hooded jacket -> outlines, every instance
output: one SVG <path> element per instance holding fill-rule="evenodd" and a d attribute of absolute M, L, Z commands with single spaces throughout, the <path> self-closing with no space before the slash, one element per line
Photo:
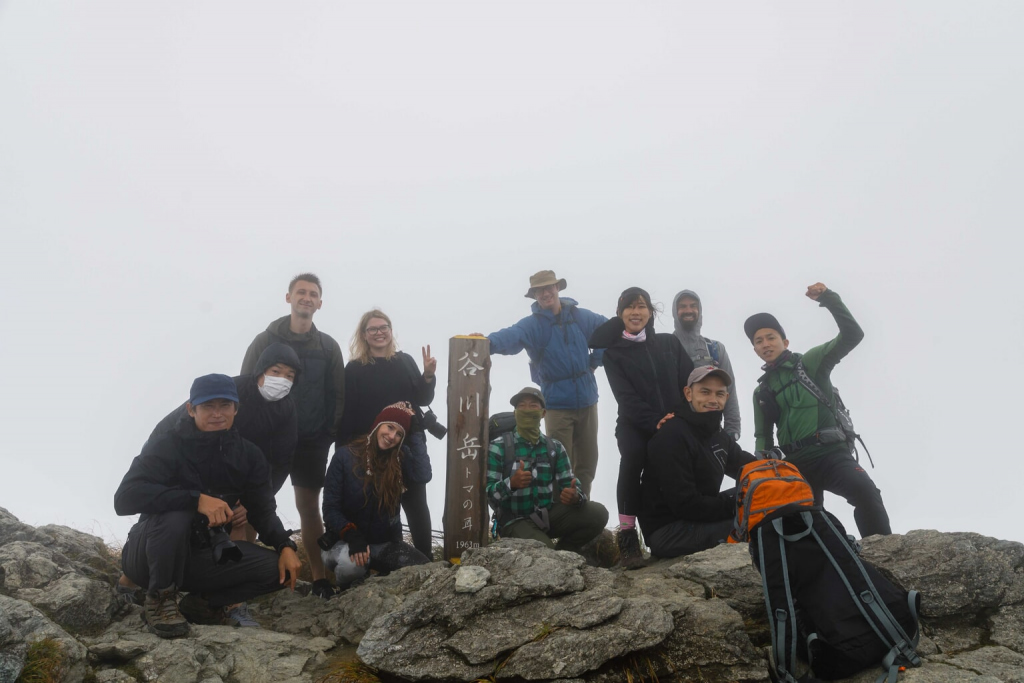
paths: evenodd
<path fill-rule="evenodd" d="M 298 437 L 296 408 L 293 396 L 295 389 L 301 382 L 301 370 L 299 358 L 293 349 L 285 344 L 275 343 L 267 347 L 261 354 L 251 374 L 236 376 L 234 380 L 239 396 L 238 412 L 234 422 L 234 427 L 242 437 L 258 447 L 270 466 L 274 492 L 279 490 L 290 472 Z M 277 401 L 267 401 L 260 392 L 257 380 L 267 369 L 278 362 L 296 369 L 295 385 L 287 396 Z M 150 442 L 174 430 L 182 419 L 191 420 L 187 412 L 187 405 L 183 403 L 159 422 L 149 437 Z"/>
<path fill-rule="evenodd" d="M 290 328 L 290 316 L 285 316 L 270 323 L 265 331 L 257 335 L 247 350 L 242 363 L 241 375 L 253 374 L 259 357 L 269 345 L 276 342 L 288 345 L 295 351 L 300 361 L 303 381 L 294 388 L 298 420 L 298 434 L 300 438 L 318 437 L 325 434 L 334 436 L 344 408 L 344 363 L 341 348 L 332 337 L 319 331 L 314 323 L 309 332 L 301 334 L 293 333 Z"/>
<path fill-rule="evenodd" d="M 375 544 L 402 540 L 400 514 L 397 508 L 392 515 L 379 509 L 378 502 L 370 486 L 364 491 L 363 480 L 355 475 L 356 457 L 350 445 L 336 450 L 327 471 L 323 494 L 322 512 L 326 530 L 338 536 L 349 523 L 354 523 L 369 544 Z M 401 450 L 403 479 L 408 480 L 407 450 L 404 445 Z"/>
<path fill-rule="evenodd" d="M 649 440 L 641 487 L 644 504 L 639 523 L 648 538 L 659 528 L 674 521 L 714 522 L 729 519 L 735 515 L 735 495 L 730 492 L 719 492 L 725 475 L 735 479 L 744 465 L 755 460 L 754 456 L 742 450 L 721 427 L 721 412 L 696 414 L 688 403 Z"/>
<path fill-rule="evenodd" d="M 199 431 L 190 417 L 180 421 L 173 430 L 147 442 L 139 455 L 135 458 L 114 495 L 114 507 L 118 515 L 142 514 L 141 521 L 150 515 L 179 510 L 196 511 L 200 494 L 215 496 L 232 505 L 238 500 L 246 508 L 248 521 L 257 531 L 261 542 L 278 550 L 289 541 L 289 536 L 276 512 L 276 502 L 271 488 L 270 471 L 264 456 L 255 445 L 241 437 L 236 428 L 211 432 Z"/>
<path fill-rule="evenodd" d="M 570 298 L 560 298 L 561 308 L 558 317 L 535 302 L 531 306 L 532 314 L 509 327 L 488 335 L 491 354 L 514 355 L 525 349 L 530 359 L 531 379 L 541 386 L 547 409 L 576 410 L 588 407 L 598 402 L 597 382 L 593 371 L 602 364 L 602 351 L 590 351 L 587 341 L 598 326 L 607 320 L 604 316 L 579 307 L 576 301 Z"/>
<path fill-rule="evenodd" d="M 667 414 L 675 411 L 685 404 L 682 391 L 694 367 L 677 338 L 670 334 L 655 334 L 652 317 L 646 328 L 646 340 L 642 342 L 629 341 L 623 338 L 624 324 L 620 318 L 612 318 L 600 326 L 591 336 L 589 343 L 592 348 L 605 350 L 603 361 L 609 384 L 618 404 L 618 421 L 628 423 L 648 436 L 656 433 L 658 422 Z"/>
<path fill-rule="evenodd" d="M 808 438 L 825 429 L 834 428 L 837 422 L 833 413 L 796 379 L 795 370 L 797 359 L 802 360 L 805 370 L 815 384 L 834 405 L 834 392 L 830 377 L 832 369 L 863 339 L 864 333 L 836 292 L 827 290 L 818 297 L 819 306 L 827 308 L 834 318 L 839 328 L 839 334 L 831 341 L 813 348 L 801 355 L 786 351 L 775 362 L 761 367 L 766 372 L 757 382 L 766 384 L 773 393 L 781 414 L 777 423 L 778 445 L 783 446 Z M 766 419 L 755 388 L 754 397 L 755 450 L 763 451 L 774 445 L 773 424 Z M 834 453 L 849 452 L 850 446 L 845 442 L 806 446 L 786 456 L 795 465 Z"/>
<path fill-rule="evenodd" d="M 675 295 L 672 306 L 672 313 L 674 321 L 674 334 L 680 341 L 696 367 L 711 365 L 719 367 L 727 372 L 733 381 L 730 391 L 730 396 L 724 411 L 724 429 L 737 441 L 741 436 L 741 421 L 736 379 L 726 347 L 721 342 L 702 336 L 703 308 L 700 297 L 692 290 L 684 289 Z M 678 301 L 685 296 L 692 297 L 698 303 L 698 314 L 696 322 L 692 329 L 685 329 L 678 315 Z M 712 350 L 717 351 L 718 362 L 716 362 Z"/>

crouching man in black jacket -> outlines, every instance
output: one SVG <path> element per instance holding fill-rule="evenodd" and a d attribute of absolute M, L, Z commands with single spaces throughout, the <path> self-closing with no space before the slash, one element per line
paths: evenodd
<path fill-rule="evenodd" d="M 661 558 L 671 558 L 694 553 L 710 548 L 725 540 L 731 530 L 735 513 L 735 491 L 719 492 L 726 473 L 735 480 L 744 465 L 755 460 L 754 456 L 742 450 L 722 428 L 723 411 L 729 397 L 728 388 L 732 382 L 728 373 L 712 366 L 702 366 L 693 370 L 683 391 L 688 407 L 676 412 L 650 440 L 642 481 L 644 505 L 640 518 L 640 524 L 652 553 Z"/>
<path fill-rule="evenodd" d="M 183 419 L 174 430 L 148 442 L 123 479 L 113 499 L 118 516 L 142 513 L 139 521 L 132 527 L 122 553 L 122 569 L 129 579 L 148 590 L 143 613 L 150 631 L 163 638 L 188 634 L 189 626 L 178 607 L 177 590 L 187 591 L 192 602 L 239 626 L 258 626 L 245 607 L 244 600 L 280 589 L 287 581 L 293 590 L 300 565 L 295 549 L 276 512 L 269 467 L 259 448 L 242 438 L 233 426 L 239 399 L 234 381 L 227 375 L 203 375 L 193 383 L 187 408 L 190 419 Z M 233 515 L 232 504 L 244 505 L 248 521 L 259 534 L 260 540 L 275 551 L 239 540 L 234 560 L 223 557 L 217 563 L 210 541 L 212 528 L 228 525 Z"/>

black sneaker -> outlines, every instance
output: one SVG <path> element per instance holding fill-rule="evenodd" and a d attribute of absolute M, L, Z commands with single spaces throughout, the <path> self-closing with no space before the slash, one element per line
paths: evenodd
<path fill-rule="evenodd" d="M 143 618 L 149 630 L 162 638 L 173 638 L 187 635 L 190 630 L 189 624 L 179 610 L 177 603 L 178 592 L 173 584 L 167 588 L 158 591 L 154 594 L 148 593 L 144 602 Z"/>
<path fill-rule="evenodd" d="M 641 568 L 647 566 L 647 562 L 643 556 L 640 546 L 638 534 L 635 528 L 628 529 L 620 529 L 618 535 L 617 541 L 620 554 L 619 566 L 628 570 Z"/>
<path fill-rule="evenodd" d="M 179 602 L 179 610 L 189 623 L 201 625 L 224 625 L 224 609 L 211 607 L 207 601 L 198 594 L 190 593 L 183 596 Z"/>
<path fill-rule="evenodd" d="M 337 589 L 333 586 L 329 580 L 325 578 L 326 579 L 319 579 L 314 581 L 310 594 L 316 597 L 327 600 L 333 597 L 338 593 Z"/>

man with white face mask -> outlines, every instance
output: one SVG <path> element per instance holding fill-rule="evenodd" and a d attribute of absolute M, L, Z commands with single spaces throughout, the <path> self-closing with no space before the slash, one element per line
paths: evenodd
<path fill-rule="evenodd" d="M 239 395 L 238 415 L 233 422 L 240 435 L 261 449 L 270 467 L 274 494 L 278 492 L 289 475 L 297 441 L 297 415 L 292 390 L 299 372 L 300 362 L 296 352 L 286 344 L 275 343 L 270 345 L 261 353 L 252 374 L 241 375 L 233 378 Z M 184 404 L 162 419 L 150 436 L 150 441 L 174 429 L 182 419 L 190 419 Z M 234 512 L 232 537 L 236 540 L 253 540 L 253 529 L 246 523 L 245 510 L 240 506 Z"/>

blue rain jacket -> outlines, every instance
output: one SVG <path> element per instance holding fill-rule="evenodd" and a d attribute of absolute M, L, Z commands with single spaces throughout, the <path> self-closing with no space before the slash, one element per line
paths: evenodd
<path fill-rule="evenodd" d="M 532 313 L 511 326 L 488 335 L 491 354 L 514 355 L 525 349 L 530 359 L 531 377 L 541 388 L 548 409 L 577 410 L 596 404 L 599 398 L 594 370 L 602 364 L 603 350 L 588 349 L 588 339 L 595 329 L 607 320 L 604 316 L 579 307 L 576 301 L 570 298 L 560 298 L 561 312 L 557 317 L 549 311 L 542 309 L 536 301 L 531 307 Z"/>

